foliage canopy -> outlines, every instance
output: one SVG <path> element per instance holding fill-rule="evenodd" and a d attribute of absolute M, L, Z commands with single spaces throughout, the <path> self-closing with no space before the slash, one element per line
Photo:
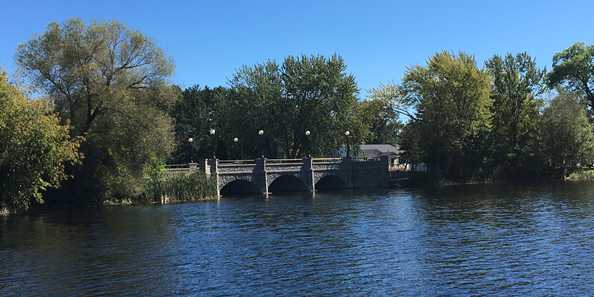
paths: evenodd
<path fill-rule="evenodd" d="M 17 51 L 17 63 L 35 88 L 51 98 L 63 122 L 70 125 L 70 136 L 83 136 L 85 141 L 81 144 L 81 151 L 85 157 L 82 165 L 69 169 L 76 178 L 70 184 L 71 196 L 94 197 L 88 193 L 99 193 L 99 197 L 135 194 L 135 185 L 142 185 L 142 168 L 152 159 L 165 159 L 172 149 L 172 123 L 167 113 L 176 99 L 176 90 L 166 85 L 166 79 L 173 70 L 172 64 L 152 41 L 139 32 L 131 30 L 116 22 L 85 24 L 76 18 L 61 24 L 51 23 L 44 33 L 20 46 Z"/>
<path fill-rule="evenodd" d="M 78 147 L 78 141 L 71 138 L 68 133 L 68 127 L 60 124 L 59 119 L 48 107 L 48 102 L 43 100 L 33 101 L 28 101 L 20 91 L 9 83 L 5 74 L 0 72 L 0 208 L 6 207 L 19 211 L 25 211 L 34 203 L 40 204 L 44 202 L 43 197 L 44 192 L 50 188 L 58 188 L 66 178 L 65 165 L 71 163 L 75 163 L 80 159 L 77 153 Z"/>

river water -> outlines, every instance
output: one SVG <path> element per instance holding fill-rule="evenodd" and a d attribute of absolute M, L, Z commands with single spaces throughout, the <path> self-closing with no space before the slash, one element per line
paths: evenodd
<path fill-rule="evenodd" d="M 444 296 L 461 295 L 540 296 L 594 296 L 594 184 L 576 184 L 560 186 L 518 187 L 484 186 L 449 187 L 439 192 L 400 190 L 370 193 L 346 193 L 282 196 L 273 196 L 267 200 L 257 197 L 151 207 L 112 207 L 99 210 L 68 210 L 54 211 L 35 216 L 0 218 L 0 296 L 323 296 Z"/>

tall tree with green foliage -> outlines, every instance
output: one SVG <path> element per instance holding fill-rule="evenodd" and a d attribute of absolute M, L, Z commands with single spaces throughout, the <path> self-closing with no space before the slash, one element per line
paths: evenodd
<path fill-rule="evenodd" d="M 33 204 L 40 204 L 44 202 L 43 195 L 46 190 L 58 187 L 67 177 L 64 166 L 69 163 L 75 163 L 79 160 L 78 151 L 78 141 L 69 136 L 68 127 L 60 124 L 59 119 L 48 107 L 48 102 L 43 100 L 28 101 L 17 88 L 9 84 L 5 73 L 0 73 L 0 210 L 5 207 L 18 211 L 25 211 Z"/>
<path fill-rule="evenodd" d="M 584 95 L 587 103 L 587 108 L 590 119 L 594 122 L 594 45 L 589 45 L 579 42 L 554 55 L 553 60 L 553 66 L 552 70 L 549 74 L 549 84 L 553 87 L 557 85 L 561 85 L 566 89 L 573 92 L 578 92 Z"/>
<path fill-rule="evenodd" d="M 285 105 L 282 93 L 282 73 L 279 65 L 273 61 L 269 61 L 252 66 L 244 66 L 235 73 L 229 83 L 230 89 L 224 106 L 226 110 L 221 110 L 228 121 L 226 125 L 227 140 L 238 136 L 239 144 L 248 158 L 264 156 L 268 157 L 284 157 L 281 146 L 286 143 L 280 138 L 287 133 L 289 127 L 283 124 L 286 115 L 290 112 Z M 260 129 L 264 134 L 259 135 Z"/>
<path fill-rule="evenodd" d="M 548 107 L 544 111 L 541 129 L 543 151 L 546 158 L 545 166 L 548 168 L 549 174 L 556 177 L 563 178 L 582 166 L 591 166 L 594 161 L 594 126 L 589 120 L 580 96 L 573 93 L 569 93 L 563 90 L 559 90 L 559 95 L 553 99 Z"/>
<path fill-rule="evenodd" d="M 441 52 L 428 59 L 427 66 L 417 66 L 408 70 L 404 77 L 402 86 L 408 101 L 415 103 L 416 115 L 416 128 L 421 130 L 417 133 L 410 133 L 419 137 L 423 160 L 427 165 L 436 180 L 444 177 L 452 179 L 468 179 L 479 173 L 484 166 L 484 158 L 486 151 L 486 136 L 491 126 L 491 114 L 490 83 L 488 73 L 477 68 L 476 63 L 473 57 L 463 53 L 456 55 L 445 52 Z"/>
<path fill-rule="evenodd" d="M 364 126 L 368 128 L 368 133 L 366 134 L 364 139 L 367 144 L 397 144 L 398 140 L 398 135 L 401 124 L 393 110 L 387 102 L 375 99 L 369 99 L 359 103 L 358 110 L 359 116 L 363 122 Z"/>
<path fill-rule="evenodd" d="M 389 105 L 396 117 L 404 119 L 405 121 L 412 120 L 416 120 L 415 112 L 415 108 L 418 102 L 418 98 L 416 98 L 409 93 L 406 92 L 403 87 L 393 83 L 389 83 L 387 84 L 380 84 L 379 87 L 371 89 L 369 99 L 382 101 Z"/>
<path fill-rule="evenodd" d="M 497 169 L 496 174 L 506 178 L 529 177 L 533 176 L 540 171 L 540 145 L 539 141 L 540 109 L 543 101 L 539 98 L 545 90 L 545 71 L 538 68 L 534 60 L 526 53 L 521 53 L 517 55 L 508 54 L 503 57 L 496 55 L 486 62 L 486 69 L 491 77 L 492 119 L 491 144 L 493 152 L 493 162 Z"/>
<path fill-rule="evenodd" d="M 368 129 L 368 133 L 365 138 L 366 142 L 380 144 L 384 143 L 397 145 L 399 133 L 403 126 L 400 120 L 399 116 L 403 114 L 407 115 L 411 113 L 403 106 L 401 92 L 398 86 L 392 84 L 388 84 L 372 89 L 367 100 L 360 102 L 359 107 L 360 118 Z"/>
<path fill-rule="evenodd" d="M 62 24 L 50 23 L 46 31 L 19 47 L 17 52 L 17 62 L 23 72 L 38 92 L 46 93 L 52 100 L 63 122 L 70 124 L 70 135 L 85 137 L 81 147 L 84 157 L 83 165 L 70 169 L 75 178 L 70 184 L 71 195 L 61 194 L 60 197 L 95 197 L 96 199 L 107 196 L 126 196 L 135 194 L 136 185 L 142 184 L 143 167 L 152 159 L 165 159 L 173 148 L 171 120 L 167 114 L 176 99 L 176 90 L 167 86 L 166 80 L 173 68 L 172 63 L 154 43 L 140 32 L 133 31 L 116 22 L 86 24 L 76 18 Z M 89 193 L 99 193 L 99 198 Z"/>
<path fill-rule="evenodd" d="M 203 158 L 211 158 L 213 154 L 220 158 L 227 158 L 231 156 L 227 153 L 225 145 L 218 142 L 224 142 L 224 138 L 220 135 L 226 135 L 231 138 L 233 134 L 225 130 L 226 122 L 234 122 L 239 115 L 227 114 L 228 104 L 228 90 L 222 87 L 213 88 L 194 86 L 184 90 L 172 111 L 172 115 L 175 119 L 176 149 L 173 158 L 175 162 L 181 162 L 196 161 Z M 211 134 L 210 129 L 213 129 L 215 133 Z M 228 116 L 227 115 L 232 117 L 228 119 L 224 117 Z"/>
<path fill-rule="evenodd" d="M 300 157 L 307 154 L 318 155 L 335 155 L 338 148 L 346 143 L 355 144 L 360 142 L 364 134 L 364 127 L 356 114 L 357 94 L 358 90 L 353 76 L 346 72 L 346 65 L 341 57 L 335 56 L 328 58 L 321 56 L 307 56 L 295 57 L 289 56 L 280 65 L 270 61 L 264 64 L 243 68 L 237 72 L 231 82 L 231 92 L 227 104 L 230 116 L 225 119 L 232 122 L 236 117 L 236 124 L 229 124 L 229 132 L 246 141 L 247 148 L 262 145 L 267 157 Z M 256 133 L 263 129 L 264 135 L 260 136 Z M 344 133 L 348 130 L 351 135 L 347 138 Z M 306 135 L 306 131 L 310 131 L 310 135 Z"/>
<path fill-rule="evenodd" d="M 341 57 L 335 55 L 328 58 L 317 56 L 287 57 L 282 66 L 286 105 L 295 108 L 289 115 L 292 120 L 293 126 L 288 137 L 293 140 L 291 146 L 287 147 L 288 155 L 296 157 L 305 153 L 317 155 L 329 155 L 334 153 L 336 149 L 347 141 L 352 145 L 359 143 L 362 137 L 364 128 L 360 122 L 355 111 L 358 91 L 354 76 L 346 72 L 347 66 Z M 307 130 L 312 130 L 312 135 L 306 141 L 304 133 Z M 345 140 L 345 130 L 350 130 L 350 139 Z"/>

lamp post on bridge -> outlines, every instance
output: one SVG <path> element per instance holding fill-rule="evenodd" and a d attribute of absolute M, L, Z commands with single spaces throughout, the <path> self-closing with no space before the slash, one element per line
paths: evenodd
<path fill-rule="evenodd" d="M 346 130 L 344 133 L 346 140 L 346 149 L 347 159 L 350 159 L 350 131 Z"/>
<path fill-rule="evenodd" d="M 190 136 L 187 140 L 189 144 L 190 148 L 190 163 L 193 163 L 192 157 L 193 153 L 193 143 L 194 139 L 191 137 Z"/>
<path fill-rule="evenodd" d="M 262 129 L 258 131 L 259 138 L 260 150 L 261 157 L 264 158 L 264 148 L 263 150 L 264 144 L 264 129 L 263 131 Z"/>
<path fill-rule="evenodd" d="M 242 161 L 243 157 L 243 154 L 242 143 L 239 142 L 239 138 L 238 137 L 234 137 L 233 139 L 233 143 L 237 146 L 239 146 L 239 148 L 240 156 L 239 156 Z"/>
<path fill-rule="evenodd" d="M 310 156 L 311 154 L 311 148 L 310 146 L 311 142 L 309 137 L 311 134 L 310 130 L 306 130 L 305 132 L 305 136 L 306 148 L 307 152 L 306 156 Z"/>
<path fill-rule="evenodd" d="M 212 127 L 209 131 L 209 134 L 212 136 L 213 140 L 213 154 L 212 152 L 213 159 L 216 159 L 217 144 L 217 140 L 215 136 L 216 134 L 216 130 L 213 128 Z"/>

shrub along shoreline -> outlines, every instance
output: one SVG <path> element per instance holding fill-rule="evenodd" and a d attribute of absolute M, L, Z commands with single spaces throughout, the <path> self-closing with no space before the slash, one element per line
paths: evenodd
<path fill-rule="evenodd" d="M 217 190 L 216 182 L 213 178 L 198 170 L 194 172 L 172 173 L 167 172 L 164 162 L 155 161 L 151 162 L 145 171 L 144 184 L 144 191 L 141 196 L 144 201 L 150 203 L 167 203 L 193 201 L 213 200 L 217 198 Z"/>

